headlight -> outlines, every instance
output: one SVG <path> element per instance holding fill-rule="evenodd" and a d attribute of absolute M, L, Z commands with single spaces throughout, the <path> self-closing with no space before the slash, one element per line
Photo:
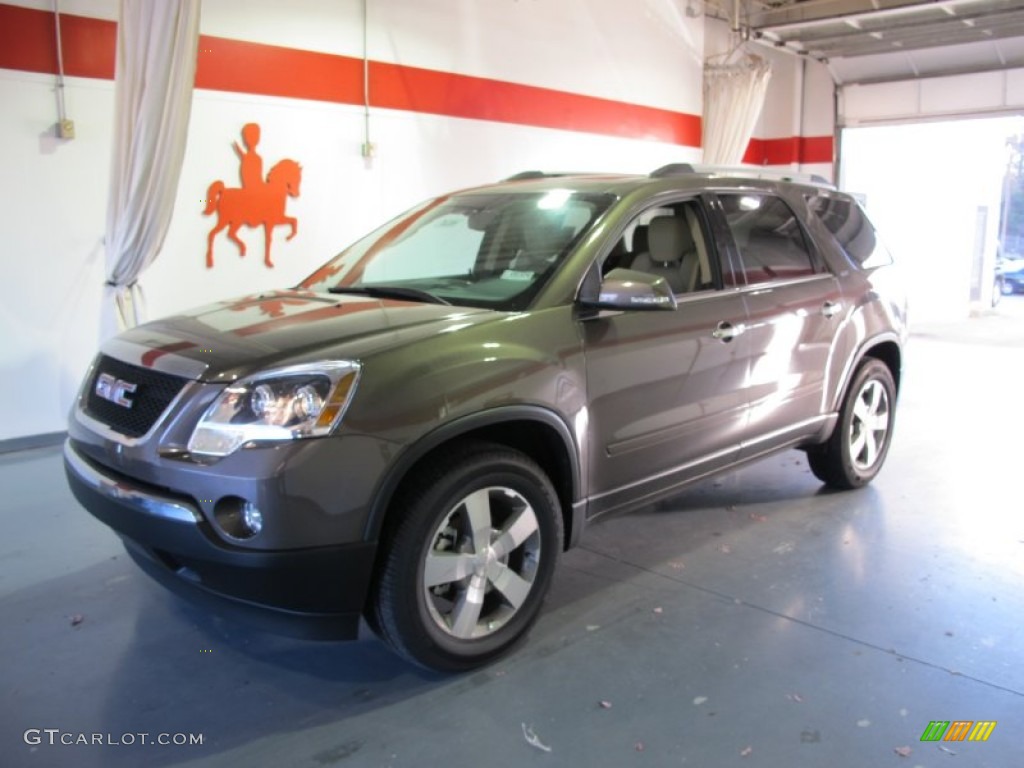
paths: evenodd
<path fill-rule="evenodd" d="M 329 434 L 339 423 L 354 393 L 360 370 L 359 364 L 351 361 L 332 361 L 270 370 L 244 378 L 226 388 L 205 412 L 190 437 L 188 447 L 192 454 L 226 456 L 250 441 L 283 441 Z"/>

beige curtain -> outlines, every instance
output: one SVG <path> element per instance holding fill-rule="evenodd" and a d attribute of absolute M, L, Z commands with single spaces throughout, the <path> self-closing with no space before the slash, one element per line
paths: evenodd
<path fill-rule="evenodd" d="M 159 254 L 172 216 L 189 123 L 199 35 L 200 0 L 120 0 L 115 77 L 115 123 L 105 239 L 107 281 L 105 289 L 101 335 L 105 339 L 117 333 L 119 328 L 138 324 L 143 318 L 142 295 L 137 279 Z"/>
<path fill-rule="evenodd" d="M 704 73 L 703 163 L 711 165 L 736 165 L 741 163 L 765 101 L 771 70 L 769 62 L 754 54 L 745 54 L 736 63 L 706 64 Z"/>

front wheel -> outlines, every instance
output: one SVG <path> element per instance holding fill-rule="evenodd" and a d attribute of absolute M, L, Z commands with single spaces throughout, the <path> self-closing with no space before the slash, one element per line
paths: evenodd
<path fill-rule="evenodd" d="M 894 424 L 895 384 L 889 368 L 878 359 L 868 358 L 859 367 L 851 383 L 841 409 L 838 422 L 828 442 L 807 450 L 810 468 L 816 477 L 831 487 L 842 489 L 858 488 L 870 482 L 880 469 L 888 452 Z"/>
<path fill-rule="evenodd" d="M 398 499 L 391 513 L 402 517 L 383 543 L 382 560 L 372 595 L 373 622 L 382 636 L 399 654 L 422 666 L 443 671 L 461 671 L 485 664 L 501 655 L 525 634 L 537 617 L 562 545 L 562 521 L 558 498 L 547 476 L 533 461 L 521 453 L 490 444 L 472 444 L 424 466 Z"/>

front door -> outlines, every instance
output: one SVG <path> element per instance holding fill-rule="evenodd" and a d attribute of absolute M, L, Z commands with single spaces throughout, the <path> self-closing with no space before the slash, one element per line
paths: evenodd
<path fill-rule="evenodd" d="M 705 211 L 697 199 L 665 204 L 644 211 L 625 230 L 622 241 L 614 250 L 618 266 L 655 272 L 675 287 L 678 309 L 603 313 L 580 320 L 586 359 L 589 405 L 591 513 L 598 514 L 652 497 L 737 459 L 747 412 L 746 379 L 749 367 L 749 344 L 742 330 L 746 321 L 744 300 L 736 287 L 723 287 L 723 274 L 707 228 Z"/>

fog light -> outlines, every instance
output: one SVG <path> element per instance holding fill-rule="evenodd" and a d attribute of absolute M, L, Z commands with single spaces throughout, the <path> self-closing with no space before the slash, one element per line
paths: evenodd
<path fill-rule="evenodd" d="M 242 519 L 243 525 L 249 530 L 251 537 L 259 534 L 262 529 L 263 523 L 263 519 L 262 514 L 258 508 L 250 502 L 245 502 L 242 509 Z"/>
<path fill-rule="evenodd" d="M 227 496 L 218 500 L 214 508 L 214 518 L 217 525 L 228 537 L 239 540 L 249 539 L 259 534 L 263 526 L 263 518 L 262 513 L 255 504 L 236 496 Z"/>

